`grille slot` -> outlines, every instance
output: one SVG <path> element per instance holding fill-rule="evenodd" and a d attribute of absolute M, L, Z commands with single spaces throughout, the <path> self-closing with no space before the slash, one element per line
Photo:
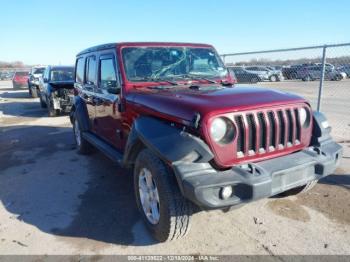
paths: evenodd
<path fill-rule="evenodd" d="M 285 144 L 285 123 L 282 111 L 280 110 L 277 112 L 280 125 L 280 134 L 279 138 L 280 136 L 279 144 L 284 146 Z"/>
<path fill-rule="evenodd" d="M 237 129 L 237 137 L 236 141 L 237 149 L 237 157 L 251 156 L 257 154 L 262 154 L 277 150 L 282 150 L 287 147 L 300 144 L 302 133 L 299 117 L 300 119 L 298 108 L 284 108 L 280 109 L 267 111 L 263 111 L 245 114 L 235 115 L 234 118 Z"/>
<path fill-rule="evenodd" d="M 244 153 L 245 138 L 244 125 L 243 121 L 242 116 L 236 116 L 235 119 L 238 129 L 237 149 L 238 152 L 240 152 Z"/>
<path fill-rule="evenodd" d="M 288 126 L 288 143 L 293 144 L 294 125 L 294 123 L 292 115 L 291 110 L 287 109 L 286 112 L 287 118 L 288 122 L 287 120 Z"/>
<path fill-rule="evenodd" d="M 270 124 L 270 145 L 268 146 L 273 146 L 275 149 L 276 145 L 276 124 L 274 116 L 274 114 L 271 110 L 269 113 L 268 111 L 268 117 Z"/>
<path fill-rule="evenodd" d="M 258 118 L 260 129 L 260 143 L 259 148 L 265 149 L 266 147 L 266 130 L 267 128 L 264 116 L 264 114 L 260 112 L 259 114 L 258 112 Z"/>
<path fill-rule="evenodd" d="M 249 131 L 249 137 L 248 150 L 251 151 L 255 151 L 256 145 L 256 127 L 254 119 L 254 115 L 252 114 L 248 114 L 247 116 L 247 120 Z"/>
<path fill-rule="evenodd" d="M 299 111 L 298 109 L 294 109 L 295 118 L 296 126 L 296 138 L 299 142 L 301 139 L 301 129 L 299 115 Z"/>

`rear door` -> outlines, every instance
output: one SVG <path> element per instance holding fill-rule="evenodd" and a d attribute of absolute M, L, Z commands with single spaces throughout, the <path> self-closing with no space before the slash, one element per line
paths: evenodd
<path fill-rule="evenodd" d="M 101 51 L 98 62 L 98 85 L 95 94 L 94 102 L 96 109 L 96 124 L 99 135 L 105 140 L 112 144 L 121 151 L 124 147 L 125 141 L 125 134 L 123 134 L 122 121 L 122 116 L 118 109 L 121 101 L 121 84 L 118 76 L 117 63 L 115 52 L 111 50 L 102 52 Z"/>

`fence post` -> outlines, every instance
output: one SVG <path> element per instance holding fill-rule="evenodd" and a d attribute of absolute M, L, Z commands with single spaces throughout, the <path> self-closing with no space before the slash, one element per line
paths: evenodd
<path fill-rule="evenodd" d="M 323 90 L 324 80 L 325 72 L 326 56 L 326 52 L 327 46 L 326 44 L 323 48 L 322 63 L 322 68 L 320 81 L 318 97 L 317 107 L 317 111 L 320 111 L 321 109 L 321 103 Z"/>

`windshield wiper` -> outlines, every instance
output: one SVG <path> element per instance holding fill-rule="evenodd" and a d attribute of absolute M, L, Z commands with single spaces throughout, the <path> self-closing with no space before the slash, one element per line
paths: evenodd
<path fill-rule="evenodd" d="M 179 77 L 184 78 L 188 78 L 192 80 L 197 81 L 204 80 L 210 83 L 216 84 L 217 82 L 214 80 L 209 79 L 204 77 L 191 75 L 192 74 L 184 74 L 186 75 L 176 76 Z"/>
<path fill-rule="evenodd" d="M 175 82 L 164 78 L 156 77 L 143 77 L 145 78 L 140 78 L 140 80 L 145 80 L 155 82 L 161 83 L 159 82 L 164 82 L 168 83 L 172 85 L 179 85 Z"/>

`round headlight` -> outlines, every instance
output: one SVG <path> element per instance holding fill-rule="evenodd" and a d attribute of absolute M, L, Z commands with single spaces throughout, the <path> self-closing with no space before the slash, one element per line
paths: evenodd
<path fill-rule="evenodd" d="M 307 128 L 308 127 L 310 122 L 310 118 L 309 111 L 304 108 L 300 108 L 299 111 L 299 118 L 300 124 L 303 128 Z"/>
<path fill-rule="evenodd" d="M 232 122 L 227 119 L 219 117 L 219 118 L 214 119 L 211 124 L 210 131 L 211 138 L 217 143 L 227 144 L 228 143 L 232 141 L 234 137 L 234 128 Z"/>

